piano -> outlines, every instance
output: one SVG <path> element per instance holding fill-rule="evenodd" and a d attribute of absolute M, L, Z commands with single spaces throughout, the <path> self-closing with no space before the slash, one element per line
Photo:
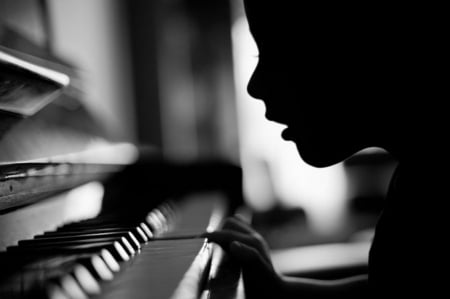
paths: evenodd
<path fill-rule="evenodd" d="M 73 66 L 51 53 L 45 45 L 41 47 L 33 45 L 1 22 L 0 33 L 0 299 L 30 298 L 73 299 L 98 298 L 242 298 L 242 286 L 239 269 L 218 246 L 207 242 L 199 233 L 219 228 L 224 218 L 235 213 L 243 206 L 240 167 L 224 161 L 207 161 L 183 163 L 166 160 L 156 153 L 149 153 L 136 145 L 110 142 L 105 138 L 93 117 L 78 98 L 79 92 L 72 82 L 78 79 Z"/>

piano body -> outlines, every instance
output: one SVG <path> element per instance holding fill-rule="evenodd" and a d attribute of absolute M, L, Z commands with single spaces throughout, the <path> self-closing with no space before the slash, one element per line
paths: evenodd
<path fill-rule="evenodd" d="M 0 298 L 239 298 L 240 272 L 219 248 L 200 237 L 177 238 L 218 228 L 225 217 L 235 212 L 242 203 L 240 168 L 224 162 L 214 161 L 182 164 L 164 160 L 154 154 L 148 154 L 129 144 L 114 144 L 106 141 L 94 118 L 77 98 L 77 91 L 70 82 L 77 76 L 71 65 L 48 53 L 45 47 L 23 46 L 26 42 L 2 25 L 0 35 Z"/>

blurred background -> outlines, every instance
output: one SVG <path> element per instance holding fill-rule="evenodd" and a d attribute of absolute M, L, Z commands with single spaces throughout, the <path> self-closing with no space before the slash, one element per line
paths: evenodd
<path fill-rule="evenodd" d="M 105 140 L 139 145 L 163 154 L 167 158 L 183 161 L 192 161 L 218 158 L 243 165 L 246 202 L 253 211 L 253 224 L 263 234 L 272 249 L 292 248 L 296 246 L 346 241 L 357 238 L 370 239 L 395 163 L 393 159 L 381 149 L 374 148 L 363 151 L 341 164 L 324 169 L 312 168 L 301 161 L 292 143 L 283 141 L 280 136 L 282 126 L 265 120 L 263 103 L 249 97 L 246 91 L 246 84 L 257 61 L 257 50 L 250 35 L 240 0 L 156 0 L 150 1 L 92 0 L 0 0 L 0 39 L 3 44 L 39 57 L 40 52 L 31 50 L 44 46 L 56 57 L 76 70 L 73 76 L 72 91 L 77 93 L 87 111 L 101 128 L 101 135 Z"/>

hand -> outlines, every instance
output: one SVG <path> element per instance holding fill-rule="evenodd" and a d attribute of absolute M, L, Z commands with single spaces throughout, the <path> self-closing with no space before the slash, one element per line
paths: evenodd
<path fill-rule="evenodd" d="M 241 265 L 245 291 L 246 299 L 261 298 L 280 298 L 282 291 L 282 279 L 274 269 L 271 261 L 268 247 L 262 236 L 243 221 L 237 218 L 230 218 L 225 221 L 222 230 L 209 233 L 205 235 L 209 240 L 218 244 L 236 260 Z"/>

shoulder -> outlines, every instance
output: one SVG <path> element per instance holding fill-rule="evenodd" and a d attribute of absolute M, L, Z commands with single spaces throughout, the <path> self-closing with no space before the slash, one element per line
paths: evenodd
<path fill-rule="evenodd" d="M 422 283 L 418 281 L 421 273 L 438 273 L 439 260 L 444 257 L 438 253 L 440 245 L 436 240 L 445 235 L 444 226 L 438 223 L 444 219 L 443 214 L 445 202 L 441 187 L 436 185 L 440 175 L 434 172 L 428 165 L 415 164 L 400 165 L 395 171 L 385 203 L 385 207 L 379 219 L 369 258 L 369 280 L 371 285 L 381 292 L 392 290 L 410 289 L 412 285 Z M 424 287 L 430 287 L 425 284 Z"/>

